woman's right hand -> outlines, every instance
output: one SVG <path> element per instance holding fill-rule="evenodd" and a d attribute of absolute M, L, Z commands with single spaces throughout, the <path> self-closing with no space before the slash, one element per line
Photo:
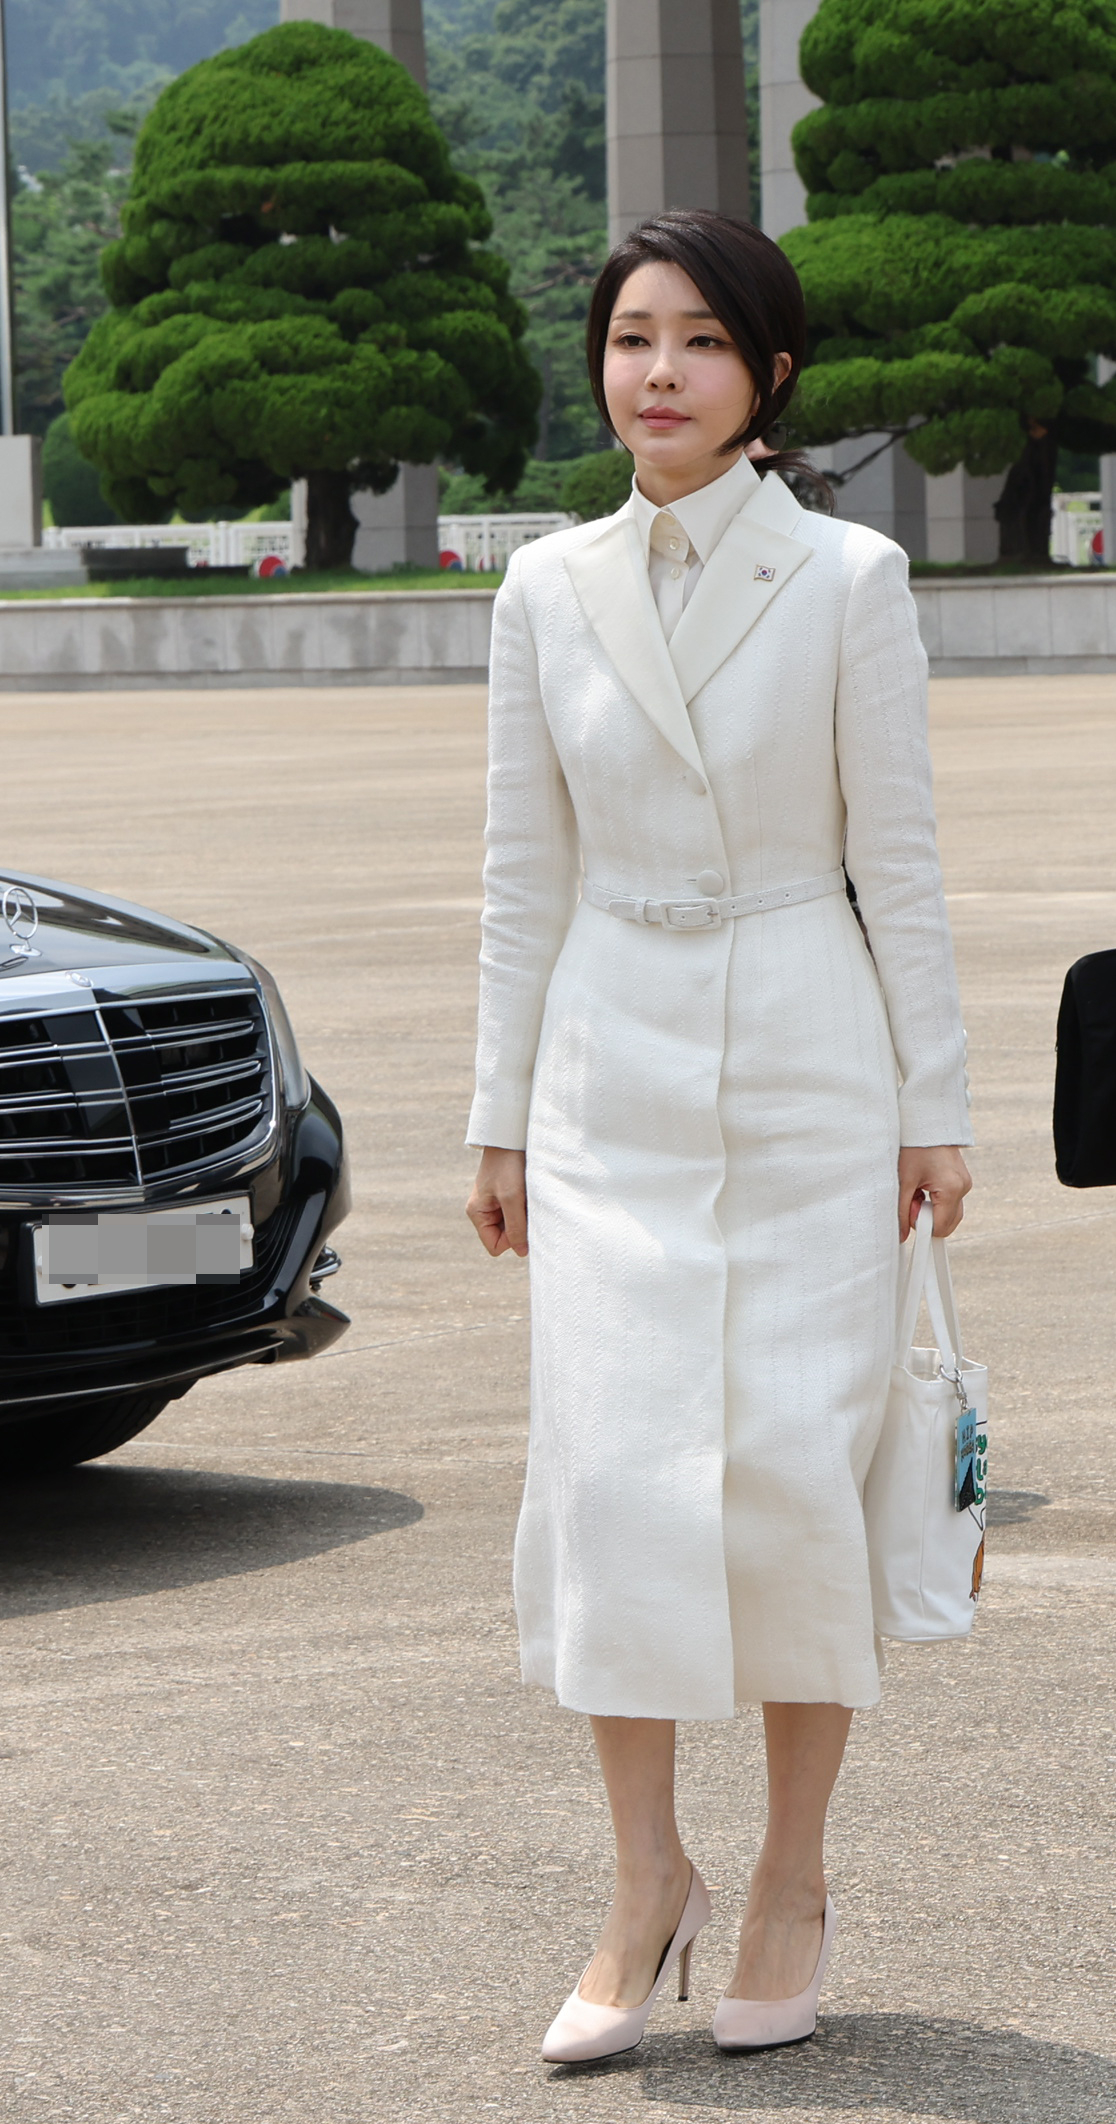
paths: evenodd
<path fill-rule="evenodd" d="M 488 1146 L 483 1149 L 474 1186 L 467 1205 L 467 1213 L 488 1253 L 495 1257 L 509 1250 L 521 1258 L 528 1254 L 525 1167 L 525 1151 Z"/>

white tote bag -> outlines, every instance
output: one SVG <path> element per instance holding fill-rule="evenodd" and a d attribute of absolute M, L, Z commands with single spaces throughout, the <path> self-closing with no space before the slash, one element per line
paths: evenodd
<path fill-rule="evenodd" d="M 966 1637 L 971 1630 L 983 1573 L 987 1444 L 987 1369 L 964 1358 L 945 1240 L 932 1238 L 932 1207 L 925 1199 L 900 1267 L 894 1361 L 883 1427 L 865 1484 L 864 1503 L 875 1626 L 881 1636 L 910 1643 Z M 910 1346 L 923 1294 L 939 1347 L 928 1350 Z"/>

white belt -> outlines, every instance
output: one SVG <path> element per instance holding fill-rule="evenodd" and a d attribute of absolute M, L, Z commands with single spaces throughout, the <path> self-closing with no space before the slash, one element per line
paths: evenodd
<path fill-rule="evenodd" d="M 789 886 L 779 886 L 734 897 L 683 899 L 668 901 L 619 897 L 584 879 L 580 897 L 603 911 L 632 922 L 681 930 L 707 930 L 719 928 L 725 920 L 771 911 L 846 891 L 846 875 L 842 867 L 821 875 Z"/>

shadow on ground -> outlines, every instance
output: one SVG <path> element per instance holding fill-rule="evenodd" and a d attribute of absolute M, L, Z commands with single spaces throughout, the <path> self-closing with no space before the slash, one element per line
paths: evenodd
<path fill-rule="evenodd" d="M 1042 1493 L 1003 1489 L 989 1489 L 987 1503 L 987 1518 L 989 1526 L 1020 1524 L 1028 1524 L 1040 1510 L 1051 1505 L 1050 1497 Z"/>
<path fill-rule="evenodd" d="M 0 1616 L 10 1617 L 150 1594 L 286 1564 L 413 1524 L 423 1516 L 423 1507 L 408 1495 L 370 1486 L 99 1463 L 81 1466 L 61 1476 L 21 1481 L 0 1491 Z"/>
<path fill-rule="evenodd" d="M 947 2121 L 952 2124 L 1111 2124 L 1116 2111 L 1116 2062 L 1093 2053 L 972 2022 L 883 2013 L 824 2016 L 814 2043 L 755 2055 L 719 2056 L 709 2035 L 648 2038 L 639 2051 L 600 2068 L 555 2068 L 550 2080 L 603 2079 L 622 2073 L 639 2078 L 643 2095 L 653 2103 L 764 2118 L 825 2115 L 870 2120 L 874 2114 Z"/>

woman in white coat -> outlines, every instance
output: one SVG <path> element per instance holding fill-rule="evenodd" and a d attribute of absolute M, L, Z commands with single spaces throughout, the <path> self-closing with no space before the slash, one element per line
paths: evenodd
<path fill-rule="evenodd" d="M 483 1151 L 469 1212 L 490 1253 L 530 1253 L 533 1358 L 529 1463 L 514 1569 L 524 1677 L 591 1718 L 618 1844 L 615 1896 L 596 1954 L 546 2036 L 544 2056 L 569 2062 L 609 2055 L 639 2042 L 658 1986 L 677 1958 L 685 1996 L 690 1944 L 709 1912 L 706 1890 L 680 1845 L 672 1804 L 675 1721 L 726 1718 L 743 1702 L 764 1705 L 769 1818 L 743 1918 L 737 1963 L 713 2024 L 722 2048 L 761 2047 L 811 2034 L 834 1922 L 823 1873 L 824 1819 L 854 1710 L 880 1694 L 861 1496 L 888 1389 L 898 1248 L 925 1193 L 939 1234 L 955 1228 L 969 1183 L 963 1035 L 936 849 L 925 725 L 926 666 L 901 550 L 873 531 L 802 509 L 762 443 L 791 398 L 806 345 L 802 292 L 785 256 L 753 227 L 697 211 L 662 215 L 619 244 L 595 289 L 588 334 L 591 381 L 603 416 L 636 460 L 632 496 L 616 516 L 553 535 L 516 553 L 496 603 L 492 649 L 489 800 L 477 1089 L 468 1138 Z"/>

